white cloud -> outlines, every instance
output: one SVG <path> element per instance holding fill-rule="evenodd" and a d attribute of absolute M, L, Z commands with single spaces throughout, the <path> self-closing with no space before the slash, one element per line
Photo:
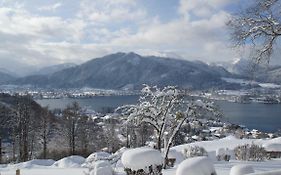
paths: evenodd
<path fill-rule="evenodd" d="M 55 11 L 60 7 L 62 6 L 62 3 L 58 3 L 60 2 L 50 5 L 44 6 L 38 8 L 39 11 Z"/>
<path fill-rule="evenodd" d="M 142 19 L 145 18 L 146 14 L 145 10 L 138 8 L 137 4 L 135 0 L 94 0 L 96 1 L 88 0 L 82 0 L 80 4 L 80 10 L 78 14 L 78 17 L 89 20 L 91 22 L 96 25 L 98 24 L 113 23 L 119 23 L 129 21 L 133 21 L 137 22 Z"/>
<path fill-rule="evenodd" d="M 135 0 L 80 0 L 80 6 L 75 10 L 71 11 L 74 17 L 68 18 L 64 17 L 64 14 L 60 16 L 60 5 L 52 4 L 48 9 L 46 5 L 44 10 L 51 9 L 57 9 L 56 13 L 51 13 L 52 15 L 35 14 L 30 11 L 23 5 L 0 7 L 0 25 L 5 27 L 0 27 L 0 63 L 6 58 L 12 58 L 34 65 L 45 65 L 66 62 L 73 62 L 80 63 L 89 59 L 105 55 L 113 52 L 122 51 L 132 51 L 145 54 L 161 55 L 181 57 L 189 59 L 199 59 L 208 61 L 229 60 L 238 56 L 228 47 L 227 35 L 224 28 L 228 13 L 222 8 L 233 1 L 227 0 L 180 0 L 178 10 L 180 15 L 165 22 L 161 22 L 156 15 L 151 15 L 144 7 L 139 5 L 139 1 Z"/>
<path fill-rule="evenodd" d="M 76 41 L 80 39 L 82 35 L 82 31 L 85 25 L 83 21 L 75 19 L 71 20 L 62 19 L 61 17 L 51 16 L 42 16 L 34 15 L 23 9 L 5 8 L 0 8 L 0 25 L 6 27 L 0 27 L 0 31 L 12 35 L 24 35 L 29 36 L 34 38 L 32 39 L 53 39 L 72 40 Z"/>
<path fill-rule="evenodd" d="M 215 13 L 216 13 L 217 10 L 221 10 L 224 6 L 237 2 L 237 0 L 180 0 L 179 10 L 178 8 L 179 13 L 183 15 L 188 19 L 192 16 L 190 15 L 194 15 L 198 17 L 206 18 Z"/>

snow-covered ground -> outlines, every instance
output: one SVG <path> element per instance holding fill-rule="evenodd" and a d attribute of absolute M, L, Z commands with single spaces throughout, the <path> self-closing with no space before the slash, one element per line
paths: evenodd
<path fill-rule="evenodd" d="M 218 175 L 229 175 L 231 168 L 235 165 L 243 164 L 246 165 L 251 165 L 256 172 L 262 172 L 276 170 L 281 170 L 281 159 L 274 159 L 262 162 L 243 162 L 231 159 L 230 162 L 225 162 L 221 161 L 219 162 L 215 160 L 215 154 L 217 149 L 222 148 L 227 148 L 233 150 L 236 146 L 244 144 L 249 144 L 253 143 L 261 145 L 277 144 L 281 144 L 281 138 L 271 139 L 261 140 L 263 139 L 238 139 L 232 136 L 230 136 L 219 140 L 198 142 L 192 143 L 188 145 L 195 145 L 204 147 L 208 151 L 209 157 L 213 161 L 215 169 Z M 64 174 L 71 175 L 84 175 L 88 170 L 81 166 L 84 162 L 86 160 L 78 156 L 70 156 L 72 157 L 67 157 L 56 162 L 49 160 L 34 160 L 22 163 L 11 165 L 0 165 L 0 175 L 14 175 L 17 168 L 21 169 L 21 175 L 60 175 Z M 177 164 L 174 168 L 163 171 L 163 175 L 176 175 L 176 169 L 178 165 Z M 172 148 L 173 152 L 181 152 L 187 145 L 180 145 Z M 125 175 L 122 167 L 118 166 L 115 170 L 117 175 Z"/>

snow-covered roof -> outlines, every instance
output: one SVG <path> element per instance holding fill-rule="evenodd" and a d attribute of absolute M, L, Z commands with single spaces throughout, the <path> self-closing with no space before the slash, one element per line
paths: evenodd
<path fill-rule="evenodd" d="M 264 146 L 266 151 L 273 152 L 281 152 L 281 144 L 277 143 L 270 143 L 272 144 L 268 144 Z"/>

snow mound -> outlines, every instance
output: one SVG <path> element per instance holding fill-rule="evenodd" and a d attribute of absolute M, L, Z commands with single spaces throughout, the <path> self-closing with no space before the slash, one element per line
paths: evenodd
<path fill-rule="evenodd" d="M 85 162 L 85 158 L 80 156 L 68 156 L 70 157 L 66 157 L 55 162 L 52 166 L 62 168 L 80 168 L 83 163 Z"/>
<path fill-rule="evenodd" d="M 87 157 L 85 162 L 92 162 L 100 160 L 104 160 L 108 159 L 111 155 L 110 153 L 106 152 L 96 152 L 94 153 L 93 153 Z"/>
<path fill-rule="evenodd" d="M 240 164 L 242 165 L 236 165 L 232 167 L 230 171 L 230 175 L 244 175 L 254 173 L 254 170 L 252 166 L 250 165 L 244 165 Z"/>
<path fill-rule="evenodd" d="M 111 163 L 110 165 L 109 161 L 97 161 L 96 163 L 95 161 L 94 168 L 96 169 L 104 167 L 111 167 Z"/>
<path fill-rule="evenodd" d="M 279 143 L 273 143 L 269 144 L 265 144 L 264 147 L 266 151 L 273 152 L 281 152 L 281 144 Z"/>
<path fill-rule="evenodd" d="M 106 152 L 96 152 L 91 154 L 86 158 L 85 163 L 82 164 L 82 167 L 86 167 L 84 168 L 91 167 L 96 161 L 103 160 L 109 160 L 111 156 L 111 154 Z"/>
<path fill-rule="evenodd" d="M 187 159 L 180 164 L 179 165 L 176 171 L 176 175 L 212 175 L 216 175 L 216 173 L 213 165 L 210 159 L 206 157 L 197 157 L 193 158 Z"/>
<path fill-rule="evenodd" d="M 41 166 L 52 166 L 50 165 L 54 164 L 55 161 L 51 159 L 45 159 L 47 160 L 41 159 L 36 159 L 32 160 L 25 162 L 20 163 L 12 165 L 10 166 L 14 168 L 14 169 L 18 169 L 27 168 L 27 169 Z"/>
<path fill-rule="evenodd" d="M 143 147 L 141 148 L 131 149 L 124 152 L 121 158 L 122 164 L 123 164 L 125 168 L 130 168 L 131 170 L 135 170 L 146 169 L 150 166 L 157 166 L 162 165 L 163 161 L 163 157 L 161 155 L 160 151 L 150 148 Z"/>

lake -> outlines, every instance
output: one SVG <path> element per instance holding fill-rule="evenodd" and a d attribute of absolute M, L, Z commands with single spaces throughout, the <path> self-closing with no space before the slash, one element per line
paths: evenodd
<path fill-rule="evenodd" d="M 281 104 L 266 104 L 254 103 L 246 104 L 234 103 L 226 101 L 216 101 L 220 108 L 223 112 L 226 120 L 232 123 L 244 125 L 250 129 L 256 129 L 267 132 L 272 132 L 276 131 L 281 128 Z M 79 102 L 79 104 L 83 107 L 91 109 L 98 111 L 105 107 L 111 107 L 115 108 L 127 104 L 133 104 L 137 102 L 138 96 L 98 96 L 93 98 L 81 99 L 73 99 L 69 98 L 57 99 L 49 99 L 35 100 L 42 106 L 46 106 L 48 105 L 50 109 L 59 108 L 63 109 L 69 104 L 75 101 Z"/>

